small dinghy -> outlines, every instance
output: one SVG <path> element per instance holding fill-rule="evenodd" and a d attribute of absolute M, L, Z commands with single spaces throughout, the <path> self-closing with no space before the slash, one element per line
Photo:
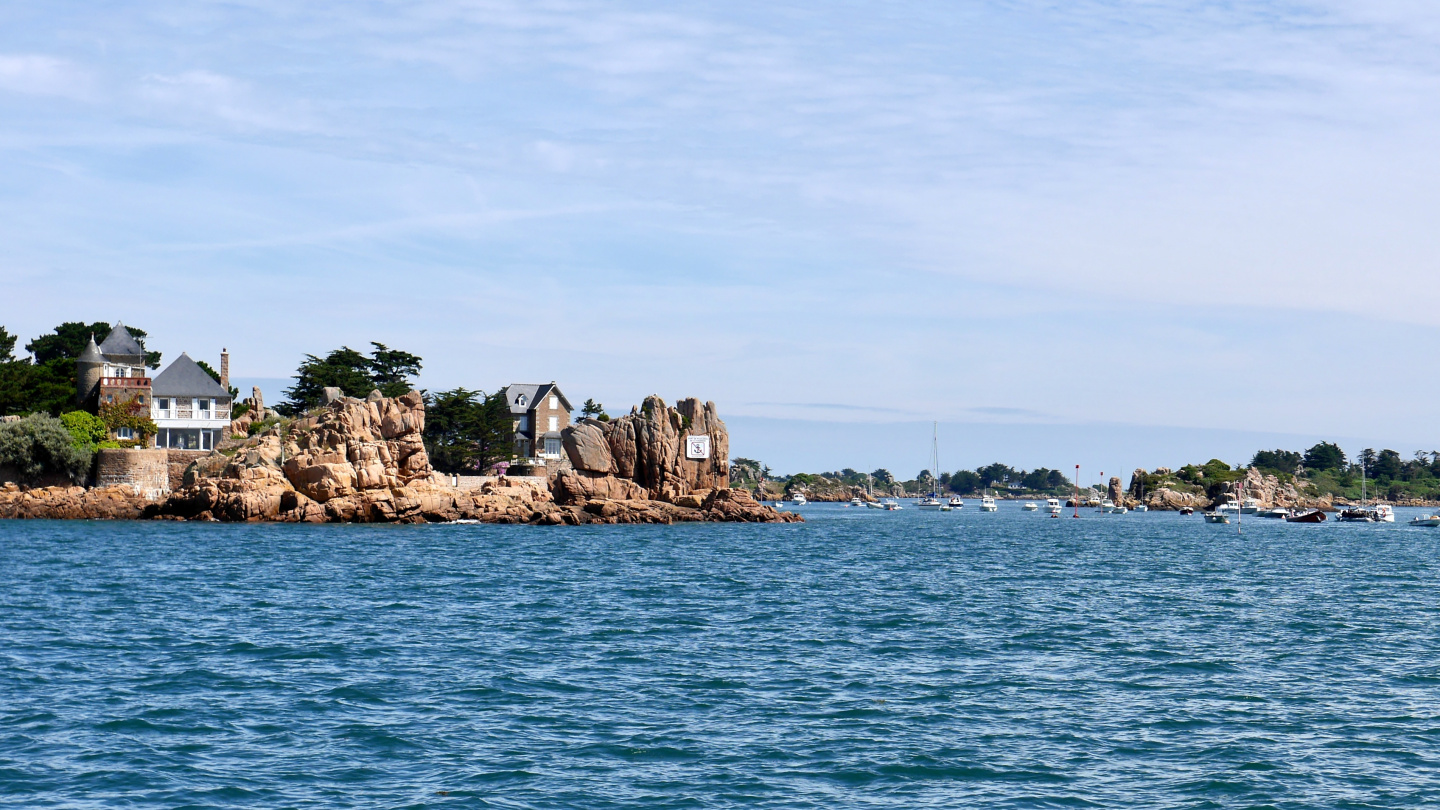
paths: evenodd
<path fill-rule="evenodd" d="M 1412 526 L 1433 527 L 1440 527 L 1440 514 L 1434 514 L 1430 515 L 1424 515 L 1413 518 L 1408 524 Z"/>

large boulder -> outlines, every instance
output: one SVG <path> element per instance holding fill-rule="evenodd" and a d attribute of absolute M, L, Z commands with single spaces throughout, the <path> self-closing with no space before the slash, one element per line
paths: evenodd
<path fill-rule="evenodd" d="M 563 446 L 574 468 L 583 471 L 607 474 L 616 472 L 609 439 L 606 433 L 606 425 L 597 421 L 586 420 L 566 428 L 562 433 Z"/>
<path fill-rule="evenodd" d="M 648 500 L 648 492 L 634 481 L 609 474 L 574 469 L 562 471 L 551 484 L 554 502 L 561 505 L 582 505 L 588 501 L 596 499 L 611 500 Z"/>

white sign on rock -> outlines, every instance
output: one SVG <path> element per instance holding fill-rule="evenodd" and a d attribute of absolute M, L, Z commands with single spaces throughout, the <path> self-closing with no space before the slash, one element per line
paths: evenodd
<path fill-rule="evenodd" d="M 685 443 L 686 449 L 686 458 L 694 460 L 710 458 L 710 437 L 707 435 L 691 435 L 686 437 Z"/>

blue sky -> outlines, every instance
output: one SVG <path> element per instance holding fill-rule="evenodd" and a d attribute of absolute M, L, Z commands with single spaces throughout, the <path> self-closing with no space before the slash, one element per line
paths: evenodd
<path fill-rule="evenodd" d="M 968 467 L 1001 457 L 1020 465 L 1120 467 L 1184 463 L 1202 434 L 1224 447 L 1331 436 L 1410 451 L 1440 446 L 1435 414 L 1440 191 L 1440 7 L 1414 1 L 1219 4 L 1176 2 L 779 3 L 467 2 L 278 3 L 263 2 L 9 4 L 0 13 L 0 323 L 27 339 L 63 320 L 120 319 L 146 327 L 159 350 L 208 358 L 229 347 L 237 378 L 284 378 L 306 353 L 377 340 L 424 356 L 423 386 L 493 388 L 514 381 L 558 380 L 574 398 L 594 397 L 618 411 L 649 393 L 714 399 L 737 426 L 736 446 L 781 468 L 923 465 L 929 450 L 895 425 L 953 424 L 944 456 Z M 1147 441 L 1070 442 L 1065 436 L 1109 436 L 1113 425 Z M 967 437 L 1009 435 L 1007 451 Z"/>

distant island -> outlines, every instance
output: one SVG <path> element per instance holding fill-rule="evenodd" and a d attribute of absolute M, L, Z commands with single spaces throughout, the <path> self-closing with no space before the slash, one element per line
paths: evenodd
<path fill-rule="evenodd" d="M 1119 504 L 1133 507 L 1142 502 L 1152 509 L 1206 508 L 1232 497 L 1239 482 L 1247 494 L 1268 506 L 1301 506 L 1323 508 L 1360 501 L 1362 497 L 1415 506 L 1440 505 L 1440 452 L 1417 452 L 1408 460 L 1392 449 L 1366 449 L 1355 459 L 1349 459 L 1337 444 L 1322 442 L 1304 451 L 1260 450 L 1247 463 L 1232 465 L 1218 459 L 1173 468 L 1135 469 L 1125 487 L 1119 478 L 1111 478 L 1107 487 L 1080 487 L 1082 499 L 1109 497 Z M 1027 471 L 996 462 L 973 470 L 942 472 L 937 478 L 925 469 L 909 480 L 899 480 L 886 468 L 864 473 L 849 468 L 830 472 L 775 475 L 760 460 L 736 458 L 730 471 L 733 485 L 745 487 L 760 501 L 789 500 L 798 494 L 810 501 L 845 501 L 883 497 L 916 497 L 936 492 L 963 497 L 977 497 L 987 492 L 998 498 L 1073 498 L 1075 484 L 1060 471 L 1043 468 Z"/>

